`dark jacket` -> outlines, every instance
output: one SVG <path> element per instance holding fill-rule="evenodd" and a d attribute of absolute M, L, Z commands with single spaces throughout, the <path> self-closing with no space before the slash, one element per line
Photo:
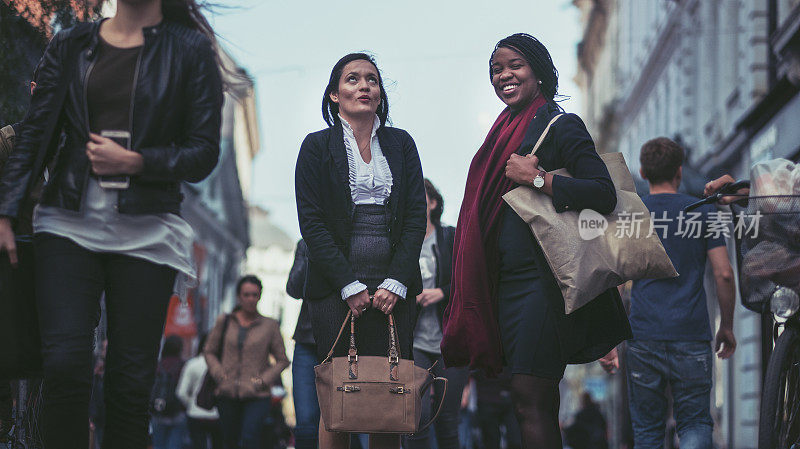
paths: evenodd
<path fill-rule="evenodd" d="M 554 176 L 552 202 L 556 211 L 592 209 L 603 214 L 611 213 L 614 209 L 617 201 L 615 188 L 605 165 L 595 149 L 594 143 L 583 122 L 576 114 L 569 113 L 562 116 L 554 123 L 536 153 L 543 170 L 550 171 L 566 168 L 573 177 L 569 178 L 558 176 Z M 525 156 L 530 153 L 550 120 L 562 111 L 549 102 L 539 109 L 527 130 L 525 137 L 517 153 Z"/>
<path fill-rule="evenodd" d="M 294 261 L 289 274 L 286 287 L 286 291 L 288 295 L 296 299 L 303 300 L 303 291 L 308 270 L 308 250 L 305 241 L 301 239 L 297 242 Z M 303 301 L 293 336 L 296 343 L 311 344 L 315 344 L 310 316 L 310 311 L 307 302 Z"/>
<path fill-rule="evenodd" d="M 435 305 L 440 326 L 442 323 L 444 312 L 449 302 L 451 289 L 452 267 L 455 228 L 451 226 L 445 226 L 439 225 L 435 226 L 436 240 L 436 244 L 433 251 L 436 261 L 437 271 L 435 284 L 437 288 L 441 288 L 444 294 L 444 298 Z M 417 315 L 422 311 L 422 307 L 417 303 Z"/>
<path fill-rule="evenodd" d="M 607 169 L 596 150 L 592 139 L 581 119 L 576 114 L 566 114 L 555 122 L 536 154 L 539 158 L 541 167 L 548 171 L 566 168 L 575 178 L 555 176 L 553 182 L 553 194 L 552 201 L 556 211 L 592 209 L 604 214 L 611 213 L 617 205 L 616 191 Z M 562 358 L 569 363 L 586 363 L 599 359 L 622 341 L 632 337 L 629 321 L 617 289 L 611 288 L 584 306 L 570 314 L 560 313 L 557 329 Z M 549 103 L 539 109 L 517 154 L 528 154 L 551 119 L 562 110 Z M 547 295 L 558 298 L 559 307 L 563 310 L 563 297 L 556 280 L 538 243 L 534 255 Z"/>
<path fill-rule="evenodd" d="M 295 176 L 296 199 L 300 229 L 308 248 L 309 263 L 303 298 L 310 300 L 318 299 L 340 290 L 357 279 L 347 259 L 349 248 L 354 208 L 349 185 L 349 170 L 341 123 L 337 125 L 308 135 L 302 144 L 298 157 Z M 392 259 L 387 277 L 399 281 L 408 288 L 407 299 L 412 301 L 421 290 L 421 276 L 418 261 L 426 227 L 426 202 L 421 165 L 414 141 L 405 130 L 382 126 L 377 132 L 381 148 L 391 170 L 393 181 L 392 191 L 387 203 L 391 213 L 389 231 L 392 248 Z"/>
<path fill-rule="evenodd" d="M 158 25 L 143 29 L 145 41 L 137 63 L 133 93 L 131 119 L 132 149 L 144 156 L 143 172 L 131 178 L 130 188 L 119 192 L 118 209 L 120 213 L 135 214 L 179 213 L 182 196 L 180 186 L 182 181 L 197 182 L 208 176 L 217 163 L 219 152 L 221 109 L 223 100 L 221 76 L 212 43 L 202 34 L 176 23 L 165 21 Z M 95 60 L 100 21 L 61 31 L 52 39 L 43 56 L 37 82 L 23 128 L 16 142 L 17 149 L 7 163 L 0 184 L 0 216 L 17 217 L 31 176 L 38 176 L 44 167 L 33 167 L 39 151 L 46 151 L 45 163 L 55 156 L 56 163 L 42 197 L 41 203 L 74 211 L 80 210 L 84 190 L 91 168 L 85 149 L 89 131 L 86 84 Z M 62 107 L 58 108 L 59 93 L 68 80 L 67 95 Z M 57 127 L 51 133 L 45 132 L 46 124 L 54 117 L 58 117 Z M 64 144 L 56 156 L 56 138 L 63 130 L 65 137 Z"/>

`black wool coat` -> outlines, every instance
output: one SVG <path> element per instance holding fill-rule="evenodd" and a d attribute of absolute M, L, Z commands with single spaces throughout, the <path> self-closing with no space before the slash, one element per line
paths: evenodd
<path fill-rule="evenodd" d="M 307 300 L 319 299 L 343 288 L 357 279 L 348 260 L 349 248 L 354 208 L 349 185 L 349 169 L 341 123 L 308 135 L 303 142 L 297 160 L 295 176 L 295 190 L 299 223 L 302 236 L 308 247 L 308 266 L 303 297 Z M 393 183 L 387 205 L 391 214 L 389 228 L 392 250 L 392 259 L 387 277 L 399 281 L 408 288 L 406 300 L 413 301 L 421 291 L 422 284 L 419 266 L 419 257 L 426 228 L 426 201 L 421 163 L 414 141 L 405 130 L 383 126 L 376 131 L 380 146 L 392 173 Z"/>

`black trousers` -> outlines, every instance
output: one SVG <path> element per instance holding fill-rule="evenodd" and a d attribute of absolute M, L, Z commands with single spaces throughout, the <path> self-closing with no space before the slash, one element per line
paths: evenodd
<path fill-rule="evenodd" d="M 222 431 L 218 420 L 211 420 L 188 418 L 187 426 L 192 444 L 192 449 L 223 449 Z"/>
<path fill-rule="evenodd" d="M 42 341 L 43 369 L 43 406 L 41 420 L 44 446 L 49 449 L 86 449 L 89 440 L 88 415 L 92 381 L 92 349 L 95 329 L 99 322 L 101 297 L 105 292 L 108 344 L 105 366 L 104 392 L 106 408 L 105 436 L 102 445 L 104 449 L 144 449 L 147 443 L 149 398 L 154 380 L 160 342 L 176 273 L 173 268 L 118 254 L 91 252 L 64 238 L 48 234 L 36 234 L 35 241 L 37 291 L 36 295 Z"/>

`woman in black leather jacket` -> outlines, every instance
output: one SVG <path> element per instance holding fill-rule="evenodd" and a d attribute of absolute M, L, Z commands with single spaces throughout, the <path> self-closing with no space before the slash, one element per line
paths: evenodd
<path fill-rule="evenodd" d="M 0 246 L 15 264 L 14 230 L 22 199 L 47 162 L 55 156 L 55 164 L 34 218 L 34 240 L 36 263 L 36 296 L 42 340 L 44 405 L 41 417 L 44 445 L 51 449 L 85 447 L 88 441 L 88 408 L 91 386 L 92 340 L 100 315 L 100 298 L 105 295 L 109 340 L 105 379 L 107 419 L 104 446 L 138 448 L 146 447 L 149 399 L 169 299 L 177 273 L 195 275 L 191 257 L 192 229 L 179 217 L 182 181 L 199 182 L 217 165 L 223 95 L 213 32 L 192 0 L 118 0 L 116 16 L 102 22 L 83 24 L 58 33 L 47 47 L 40 68 L 38 83 L 15 152 L 7 163 L 0 184 Z M 55 144 L 63 133 L 63 144 Z"/>

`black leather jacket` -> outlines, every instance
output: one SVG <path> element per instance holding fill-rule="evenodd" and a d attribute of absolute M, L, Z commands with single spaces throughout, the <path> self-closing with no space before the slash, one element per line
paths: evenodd
<path fill-rule="evenodd" d="M 211 41 L 200 33 L 178 24 L 165 21 L 156 26 L 144 28 L 144 44 L 137 65 L 131 104 L 131 120 L 132 148 L 143 156 L 144 166 L 141 174 L 131 177 L 130 188 L 120 191 L 117 208 L 120 213 L 135 214 L 179 213 L 182 197 L 180 186 L 182 181 L 197 182 L 209 175 L 218 161 L 223 96 L 221 76 Z M 16 141 L 17 149 L 9 160 L 0 179 L 0 216 L 17 217 L 31 177 L 41 172 L 44 167 L 34 167 L 38 151 L 46 151 L 45 163 L 56 156 L 55 165 L 40 203 L 75 211 L 80 210 L 84 189 L 90 173 L 90 165 L 85 149 L 89 130 L 86 83 L 94 64 L 100 21 L 61 31 L 51 40 L 42 59 L 38 80 L 22 130 Z M 53 134 L 64 132 L 65 140 L 59 151 L 53 135 L 46 135 L 47 124 L 54 114 L 60 115 Z M 59 91 L 68 81 L 67 94 L 62 107 L 58 106 Z M 66 63 L 69 57 L 78 59 Z"/>

